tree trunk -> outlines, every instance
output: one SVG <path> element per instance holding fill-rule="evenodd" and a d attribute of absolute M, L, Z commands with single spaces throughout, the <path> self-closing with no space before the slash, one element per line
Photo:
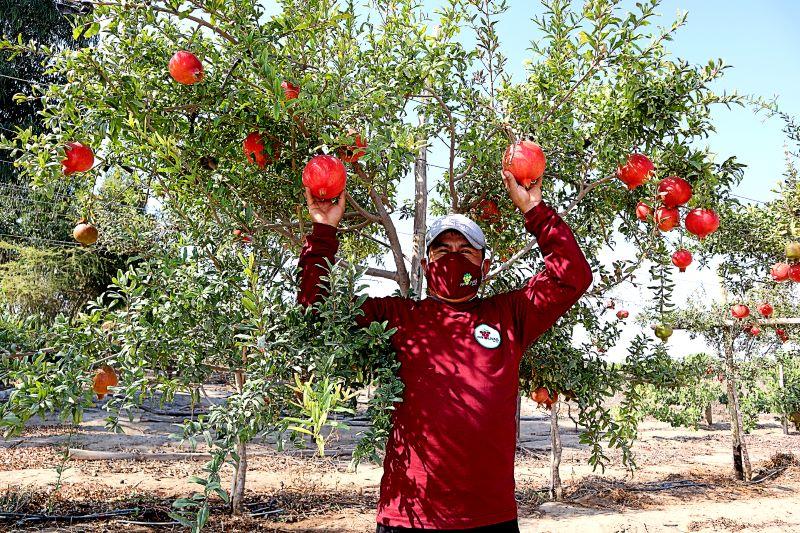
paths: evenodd
<path fill-rule="evenodd" d="M 239 459 L 235 463 L 235 470 L 232 483 L 231 496 L 231 507 L 233 515 L 241 515 L 244 508 L 244 495 L 246 479 L 247 465 L 247 455 L 246 442 L 237 436 L 236 447 L 236 453 Z M 236 371 L 234 374 L 236 390 L 241 394 L 245 380 L 245 375 L 243 371 Z M 247 355 L 243 352 L 243 358 Z"/>
<path fill-rule="evenodd" d="M 411 281 L 411 290 L 417 299 L 421 297 L 424 276 L 422 272 L 421 261 L 426 252 L 425 245 L 427 206 L 427 157 L 428 143 L 426 138 L 425 143 L 420 149 L 415 162 L 415 204 L 413 234 L 413 244 L 410 275 Z M 424 124 L 425 120 L 424 115 L 420 115 L 420 125 Z"/>
<path fill-rule="evenodd" d="M 521 424 L 521 395 L 518 391 L 517 397 L 516 420 L 516 438 L 517 446 L 520 446 Z"/>
<path fill-rule="evenodd" d="M 551 479 L 549 495 L 552 500 L 559 501 L 563 500 L 563 490 L 559 471 L 562 451 L 562 447 L 559 434 L 558 417 L 560 402 L 556 400 L 551 407 L 551 414 L 550 418 L 551 424 Z"/>
<path fill-rule="evenodd" d="M 739 405 L 736 374 L 733 353 L 733 334 L 730 327 L 727 327 L 724 339 L 725 358 L 727 371 L 727 382 L 728 402 L 731 424 L 734 472 L 737 479 L 750 481 L 752 475 L 751 466 L 744 439 L 742 418 Z"/>
<path fill-rule="evenodd" d="M 781 412 L 780 414 L 781 418 L 781 422 L 783 433 L 787 435 L 789 434 L 788 421 L 787 413 Z M 783 364 L 779 362 L 778 366 L 779 380 L 779 387 L 782 391 L 785 387 L 784 380 L 784 371 Z"/>
<path fill-rule="evenodd" d="M 706 405 L 705 410 L 705 419 L 706 423 L 710 428 L 713 424 L 712 409 L 712 404 L 710 403 Z"/>

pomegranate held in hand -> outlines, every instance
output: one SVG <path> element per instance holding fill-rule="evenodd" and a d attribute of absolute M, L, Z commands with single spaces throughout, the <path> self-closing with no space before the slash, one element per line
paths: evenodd
<path fill-rule="evenodd" d="M 685 249 L 678 249 L 672 256 L 672 262 L 677 268 L 678 266 L 680 272 L 685 272 L 687 267 L 691 264 L 692 260 L 692 253 Z"/>
<path fill-rule="evenodd" d="M 731 312 L 732 316 L 738 319 L 742 319 L 747 317 L 751 314 L 748 306 L 741 304 L 737 304 L 731 307 Z"/>
<path fill-rule="evenodd" d="M 91 224 L 84 221 L 78 223 L 73 230 L 73 238 L 83 245 L 87 246 L 95 243 L 98 239 L 98 230 Z"/>
<path fill-rule="evenodd" d="M 523 140 L 507 147 L 503 157 L 503 169 L 510 172 L 518 183 L 524 187 L 528 187 L 543 176 L 546 164 L 546 159 L 542 149 L 539 145 L 531 141 Z"/>
<path fill-rule="evenodd" d="M 280 86 L 283 88 L 285 97 L 288 100 L 292 100 L 298 98 L 300 89 L 300 87 L 293 84 L 287 81 L 283 81 Z"/>
<path fill-rule="evenodd" d="M 665 206 L 661 206 L 656 209 L 654 219 L 659 229 L 664 232 L 670 231 L 680 224 L 680 215 L 677 208 L 670 208 Z"/>
<path fill-rule="evenodd" d="M 761 304 L 758 308 L 759 313 L 764 317 L 766 318 L 770 318 L 774 311 L 773 307 L 768 303 L 766 302 Z"/>
<path fill-rule="evenodd" d="M 65 152 L 66 158 L 61 161 L 63 173 L 68 176 L 76 172 L 84 172 L 90 170 L 94 163 L 94 156 L 93 151 L 89 147 L 77 142 L 68 142 L 65 147 Z"/>
<path fill-rule="evenodd" d="M 108 392 L 108 387 L 113 387 L 118 385 L 118 378 L 115 370 L 110 365 L 103 365 L 96 373 L 93 378 L 93 390 L 97 395 L 99 399 L 103 399 Z"/>
<path fill-rule="evenodd" d="M 636 207 L 636 215 L 639 220 L 643 221 L 647 221 L 653 214 L 653 210 L 650 206 L 643 202 L 639 202 Z"/>
<path fill-rule="evenodd" d="M 202 80 L 204 76 L 202 63 L 191 53 L 187 51 L 178 51 L 171 58 L 168 65 L 169 72 L 174 80 L 182 84 L 191 85 Z"/>
<path fill-rule="evenodd" d="M 328 155 L 319 155 L 312 158 L 305 167 L 302 174 L 302 181 L 303 185 L 309 188 L 312 196 L 317 199 L 328 200 L 338 197 L 345 188 L 346 180 L 346 171 L 344 165 L 338 158 Z"/>
<path fill-rule="evenodd" d="M 243 142 L 243 151 L 247 158 L 248 162 L 256 164 L 261 168 L 278 160 L 281 153 L 281 144 L 279 140 L 273 138 L 268 152 L 265 152 L 266 147 L 264 142 L 264 138 L 260 132 L 250 132 Z"/>
<path fill-rule="evenodd" d="M 628 159 L 626 165 L 617 167 L 617 176 L 627 187 L 630 191 L 642 185 L 648 181 L 654 170 L 654 166 L 650 159 L 641 154 L 631 154 Z"/>
<path fill-rule="evenodd" d="M 670 176 L 660 181 L 658 188 L 659 197 L 662 199 L 663 204 L 669 207 L 677 207 L 685 204 L 692 198 L 692 187 L 688 182 L 677 176 Z"/>
<path fill-rule="evenodd" d="M 718 215 L 711 209 L 698 208 L 690 210 L 685 219 L 685 227 L 690 233 L 694 234 L 701 240 L 718 229 L 720 223 Z"/>
<path fill-rule="evenodd" d="M 783 282 L 789 279 L 789 275 L 790 265 L 786 263 L 780 262 L 775 264 L 771 267 L 770 274 L 774 281 L 779 282 Z"/>

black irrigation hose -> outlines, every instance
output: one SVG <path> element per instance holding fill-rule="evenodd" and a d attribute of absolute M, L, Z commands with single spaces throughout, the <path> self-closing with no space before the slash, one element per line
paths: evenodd
<path fill-rule="evenodd" d="M 139 508 L 124 509 L 100 513 L 95 513 L 83 515 L 57 515 L 33 514 L 6 512 L 0 512 L 0 521 L 16 519 L 16 523 L 20 524 L 32 522 L 75 522 L 133 514 L 141 511 L 140 507 Z"/>

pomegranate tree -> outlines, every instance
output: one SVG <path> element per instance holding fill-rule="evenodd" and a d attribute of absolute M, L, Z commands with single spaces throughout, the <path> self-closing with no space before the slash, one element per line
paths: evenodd
<path fill-rule="evenodd" d="M 678 266 L 680 272 L 685 272 L 687 267 L 691 264 L 693 258 L 691 252 L 685 249 L 680 249 L 673 253 L 672 258 L 672 262 L 677 268 Z"/>
<path fill-rule="evenodd" d="M 625 165 L 622 165 L 617 168 L 617 177 L 626 185 L 629 190 L 633 190 L 647 182 L 653 173 L 655 167 L 650 159 L 644 155 L 635 153 L 630 155 Z"/>
<path fill-rule="evenodd" d="M 718 216 L 712 209 L 698 208 L 690 210 L 685 219 L 685 225 L 687 230 L 691 233 L 697 236 L 701 240 L 718 229 L 720 221 Z"/>
<path fill-rule="evenodd" d="M 94 163 L 94 155 L 91 148 L 79 142 L 68 142 L 65 147 L 65 159 L 61 161 L 63 173 L 68 176 L 77 172 L 84 172 L 90 170 Z"/>
<path fill-rule="evenodd" d="M 503 157 L 503 169 L 510 172 L 518 183 L 524 187 L 528 187 L 542 177 L 545 171 L 546 161 L 545 155 L 541 147 L 532 141 L 523 140 L 508 146 Z"/>
<path fill-rule="evenodd" d="M 185 85 L 191 85 L 203 80 L 204 73 L 202 64 L 196 56 L 190 52 L 186 51 L 178 51 L 172 57 L 169 62 L 168 67 L 169 72 L 173 79 L 178 82 Z"/>
<path fill-rule="evenodd" d="M 677 207 L 685 204 L 692 198 L 692 187 L 688 182 L 677 176 L 670 176 L 660 181 L 658 188 L 658 194 L 665 206 L 670 207 Z"/>
<path fill-rule="evenodd" d="M 340 159 L 330 155 L 317 155 L 310 160 L 306 165 L 302 174 L 302 182 L 304 186 L 309 188 L 312 196 L 317 199 L 328 200 L 338 197 L 344 189 L 346 182 L 346 170 Z"/>

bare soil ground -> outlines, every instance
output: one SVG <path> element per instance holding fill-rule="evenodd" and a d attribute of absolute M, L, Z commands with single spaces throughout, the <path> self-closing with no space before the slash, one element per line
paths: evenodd
<path fill-rule="evenodd" d="M 579 443 L 574 425 L 565 417 L 561 421 L 564 450 L 561 471 L 566 493 L 564 503 L 547 502 L 546 492 L 549 476 L 549 421 L 546 413 L 527 401 L 523 402 L 522 447 L 517 453 L 516 474 L 521 530 L 527 532 L 648 532 L 673 531 L 800 532 L 800 436 L 795 431 L 785 436 L 774 417 L 762 417 L 758 429 L 746 437 L 755 476 L 769 475 L 764 481 L 750 484 L 736 481 L 732 477 L 730 440 L 724 407 L 715 407 L 717 424 L 694 431 L 651 421 L 644 422 L 636 448 L 639 469 L 632 478 L 619 464 L 617 452 L 611 451 L 612 465 L 603 473 L 594 471 L 587 465 L 588 449 Z M 108 434 L 104 428 L 105 411 L 89 410 L 85 421 L 75 430 L 49 419 L 33 424 L 19 437 L 0 442 L 0 531 L 181 531 L 167 515 L 173 499 L 190 495 L 199 488 L 187 478 L 202 472 L 203 459 L 143 460 L 65 460 L 65 449 L 145 453 L 189 452 L 171 436 L 181 418 L 146 412 L 131 422 L 124 422 L 125 434 Z M 351 431 L 342 433 L 329 444 L 332 455 L 320 459 L 306 449 L 277 453 L 269 440 L 251 444 L 247 485 L 248 509 L 256 516 L 228 517 L 221 500 L 212 516 L 208 531 L 324 531 L 337 533 L 373 531 L 381 467 L 362 464 L 355 473 L 348 470 L 350 449 L 364 422 L 357 419 L 351 423 Z M 65 519 L 103 513 L 120 513 L 115 516 Z M 229 483 L 233 469 L 226 466 L 224 483 Z M 222 397 L 224 388 L 216 387 L 211 396 Z M 60 521 L 48 520 L 44 515 L 62 517 Z"/>

